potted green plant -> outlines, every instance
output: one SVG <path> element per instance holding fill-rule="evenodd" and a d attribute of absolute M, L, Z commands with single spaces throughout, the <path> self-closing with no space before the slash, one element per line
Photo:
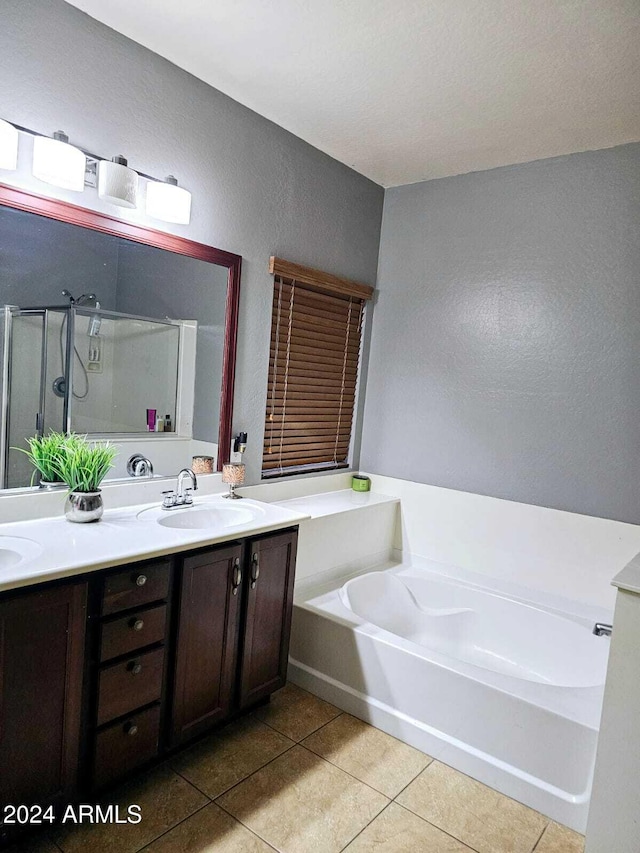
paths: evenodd
<path fill-rule="evenodd" d="M 85 437 L 73 436 L 73 440 L 65 445 L 61 454 L 54 463 L 59 477 L 67 484 L 69 491 L 65 505 L 65 516 L 70 522 L 97 522 L 103 514 L 103 504 L 100 485 L 113 464 L 118 449 L 106 442 L 90 443 Z"/>
<path fill-rule="evenodd" d="M 30 449 L 12 448 L 27 455 L 34 467 L 34 471 L 31 480 L 32 486 L 37 475 L 40 475 L 39 488 L 44 489 L 64 488 L 65 484 L 60 478 L 56 464 L 66 445 L 75 438 L 59 432 L 51 431 L 47 435 L 28 438 L 27 443 Z"/>

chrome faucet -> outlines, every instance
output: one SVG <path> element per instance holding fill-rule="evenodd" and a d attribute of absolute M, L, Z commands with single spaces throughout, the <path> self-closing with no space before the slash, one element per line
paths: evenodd
<path fill-rule="evenodd" d="M 168 510 L 176 509 L 193 506 L 193 501 L 192 492 L 198 489 L 196 474 L 189 468 L 184 468 L 179 472 L 177 482 L 177 491 L 169 490 L 163 491 L 164 499 L 163 497 L 162 510 Z M 192 487 L 184 488 L 184 482 L 185 478 L 191 478 Z"/>
<path fill-rule="evenodd" d="M 597 636 L 612 636 L 612 625 L 607 623 L 602 623 L 596 622 L 593 629 L 593 634 Z"/>

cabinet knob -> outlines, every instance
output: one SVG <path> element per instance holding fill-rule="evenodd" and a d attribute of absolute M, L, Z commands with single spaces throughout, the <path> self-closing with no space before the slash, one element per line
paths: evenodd
<path fill-rule="evenodd" d="M 259 557 L 257 553 L 252 554 L 251 569 L 251 588 L 255 589 L 260 572 L 259 565 Z"/>
<path fill-rule="evenodd" d="M 133 630 L 138 632 L 142 630 L 144 626 L 144 621 L 141 619 L 132 619 L 130 622 L 130 626 Z"/>
<path fill-rule="evenodd" d="M 141 574 L 136 577 L 135 581 L 136 585 L 140 587 L 145 585 L 147 581 L 147 577 L 143 574 Z"/>
<path fill-rule="evenodd" d="M 133 736 L 137 735 L 138 731 L 138 726 L 135 724 L 130 722 L 124 725 L 124 731 L 128 736 Z"/>
<path fill-rule="evenodd" d="M 137 661 L 131 661 L 128 665 L 128 670 L 134 675 L 139 674 L 142 670 L 142 664 Z"/>

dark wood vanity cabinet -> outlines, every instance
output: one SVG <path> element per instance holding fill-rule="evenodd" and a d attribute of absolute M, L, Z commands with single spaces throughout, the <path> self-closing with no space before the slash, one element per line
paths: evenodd
<path fill-rule="evenodd" d="M 105 787 L 263 699 L 285 683 L 291 622 L 297 528 L 107 570 L 76 581 L 56 582 L 0 596 L 0 805 L 67 802 Z"/>
<path fill-rule="evenodd" d="M 230 546 L 220 546 L 182 558 L 177 626 L 175 680 L 173 694 L 171 745 L 175 746 L 195 736 L 239 710 L 255 704 L 285 684 L 292 610 L 297 531 L 288 531 L 260 537 Z"/>
<path fill-rule="evenodd" d="M 253 540 L 247 543 L 247 556 L 248 570 L 246 574 L 245 616 L 242 644 L 242 657 L 240 674 L 239 705 L 244 708 L 256 703 L 285 684 L 291 624 L 297 538 L 297 532 L 290 531 Z"/>
<path fill-rule="evenodd" d="M 176 657 L 172 710 L 171 745 L 176 746 L 197 735 L 229 715 L 233 704 L 238 654 L 238 641 L 242 595 L 242 575 L 243 547 L 239 543 L 225 547 L 220 547 L 182 558 L 177 624 Z"/>
<path fill-rule="evenodd" d="M 87 582 L 68 582 L 60 585 L 12 593 L 0 600 L 0 806 L 26 804 L 46 804 L 66 801 L 73 796 L 78 786 L 83 662 L 86 618 Z M 0 838 L 5 836 L 0 822 Z"/>
<path fill-rule="evenodd" d="M 99 789 L 152 760 L 160 753 L 163 744 L 162 727 L 166 714 L 166 699 L 171 655 L 170 638 L 174 564 L 173 558 L 162 558 L 110 571 L 91 583 L 90 628 L 87 659 L 85 740 L 88 788 Z"/>

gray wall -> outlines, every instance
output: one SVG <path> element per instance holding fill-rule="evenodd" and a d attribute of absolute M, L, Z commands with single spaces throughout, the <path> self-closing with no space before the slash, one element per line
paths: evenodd
<path fill-rule="evenodd" d="M 436 485 L 636 523 L 640 521 L 640 145 L 636 144 L 395 188 L 386 192 L 378 280 L 379 294 L 374 316 L 361 457 L 363 469 Z"/>
<path fill-rule="evenodd" d="M 0 206 L 0 305 L 10 304 L 25 308 L 68 304 L 68 300 L 62 296 L 62 290 L 68 289 L 76 299 L 82 294 L 95 292 L 104 309 L 115 310 L 118 269 L 118 238 L 26 212 Z M 6 176 L 0 171 L 0 181 Z"/>
<path fill-rule="evenodd" d="M 169 231 L 243 255 L 243 269 L 234 419 L 234 429 L 249 432 L 248 481 L 259 480 L 267 384 L 272 280 L 267 271 L 269 254 L 274 254 L 372 284 L 375 280 L 383 195 L 381 188 L 154 54 L 96 22 L 60 0 L 3 0 L 0 33 L 0 117 L 48 134 L 62 127 L 77 144 L 106 156 L 124 152 L 133 168 L 161 177 L 172 172 L 194 194 L 191 226 L 166 226 Z M 57 196 L 117 215 L 117 209 L 102 204 L 87 191 L 80 196 L 60 191 Z M 26 144 L 20 174 L 12 179 L 38 192 L 47 193 L 47 186 L 29 177 Z M 146 221 L 138 211 L 131 216 L 142 222 Z"/>

